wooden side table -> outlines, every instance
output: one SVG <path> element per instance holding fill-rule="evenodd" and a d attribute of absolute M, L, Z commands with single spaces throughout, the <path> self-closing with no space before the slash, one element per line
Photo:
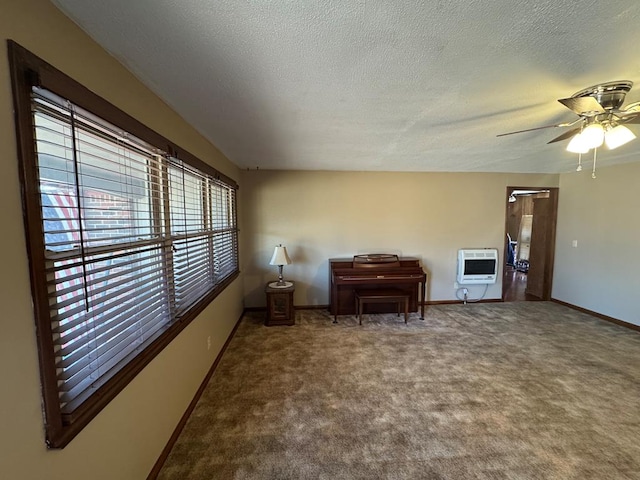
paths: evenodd
<path fill-rule="evenodd" d="M 267 283 L 265 290 L 267 301 L 267 313 L 265 323 L 266 326 L 283 325 L 295 325 L 295 314 L 293 302 L 293 296 L 295 289 L 295 285 L 281 288 L 271 287 Z"/>

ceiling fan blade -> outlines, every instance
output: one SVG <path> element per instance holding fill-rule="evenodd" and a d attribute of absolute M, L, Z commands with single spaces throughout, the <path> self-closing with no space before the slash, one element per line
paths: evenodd
<path fill-rule="evenodd" d="M 640 113 L 640 102 L 635 102 L 628 105 L 623 109 L 622 108 L 621 113 L 625 114 Z"/>
<path fill-rule="evenodd" d="M 618 119 L 618 123 L 640 123 L 640 102 L 636 102 L 629 105 L 623 109 L 618 111 L 615 111 L 614 114 Z"/>
<path fill-rule="evenodd" d="M 619 123 L 628 124 L 640 124 L 640 112 L 636 112 L 636 113 L 625 116 L 619 121 Z"/>
<path fill-rule="evenodd" d="M 558 101 L 577 114 L 581 115 L 586 112 L 590 112 L 605 113 L 605 110 L 595 98 L 590 96 L 583 97 L 571 97 L 558 100 Z"/>
<path fill-rule="evenodd" d="M 548 143 L 549 144 L 564 140 L 569 138 L 580 132 L 580 128 L 576 128 L 565 132 L 557 137 L 546 143 Z"/>
<path fill-rule="evenodd" d="M 557 124 L 551 125 L 542 126 L 528 129 L 504 133 L 496 135 L 498 137 L 504 136 L 521 133 L 532 131 L 540 130 L 543 129 L 561 127 L 565 127 L 573 125 L 573 124 L 577 122 L 573 121 L 575 122 Z"/>

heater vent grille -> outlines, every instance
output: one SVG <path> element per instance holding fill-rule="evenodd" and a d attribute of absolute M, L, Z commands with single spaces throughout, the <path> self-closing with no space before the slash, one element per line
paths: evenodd
<path fill-rule="evenodd" d="M 496 282 L 498 269 L 498 249 L 486 248 L 484 249 L 462 249 L 458 251 L 457 280 L 458 284 L 492 284 Z"/>

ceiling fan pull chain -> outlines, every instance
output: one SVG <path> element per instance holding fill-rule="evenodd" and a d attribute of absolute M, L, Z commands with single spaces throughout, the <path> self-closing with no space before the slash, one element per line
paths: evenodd
<path fill-rule="evenodd" d="M 582 171 L 582 166 L 581 161 L 582 153 L 579 153 L 578 164 L 576 171 L 578 172 Z"/>
<path fill-rule="evenodd" d="M 593 165 L 592 176 L 591 174 L 592 179 L 595 179 L 596 177 L 596 172 L 595 174 L 596 168 L 597 152 L 597 148 L 594 148 L 594 154 Z"/>

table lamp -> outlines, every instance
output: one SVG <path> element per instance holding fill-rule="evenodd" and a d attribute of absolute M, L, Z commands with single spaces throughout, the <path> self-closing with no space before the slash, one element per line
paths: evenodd
<path fill-rule="evenodd" d="M 294 284 L 291 282 L 284 281 L 282 273 L 283 269 L 283 265 L 288 265 L 292 263 L 287 253 L 286 248 L 280 244 L 281 245 L 276 246 L 272 257 L 270 261 L 270 265 L 277 265 L 279 268 L 279 272 L 278 281 L 269 283 L 269 288 L 284 288 L 289 287 Z"/>

